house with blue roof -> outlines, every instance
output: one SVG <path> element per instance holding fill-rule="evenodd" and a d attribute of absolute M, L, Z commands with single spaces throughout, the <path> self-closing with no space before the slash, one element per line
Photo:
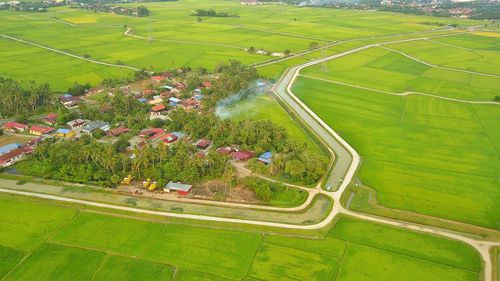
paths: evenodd
<path fill-rule="evenodd" d="M 258 161 L 267 165 L 271 163 L 272 155 L 272 153 L 268 151 L 264 153 L 258 157 Z"/>
<path fill-rule="evenodd" d="M 73 137 L 75 133 L 74 132 L 74 131 L 64 128 L 60 128 L 56 130 L 56 136 L 61 137 Z"/>
<path fill-rule="evenodd" d="M 0 147 L 0 155 L 2 155 L 14 150 L 20 147 L 21 147 L 21 145 L 16 143 L 11 143 L 4 146 Z"/>

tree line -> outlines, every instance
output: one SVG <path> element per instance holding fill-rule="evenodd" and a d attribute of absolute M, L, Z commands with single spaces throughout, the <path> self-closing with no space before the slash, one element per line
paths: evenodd
<path fill-rule="evenodd" d="M 47 83 L 42 84 L 38 84 L 32 81 L 23 84 L 10 78 L 6 78 L 0 77 L 0 117 L 4 118 L 5 117 L 20 116 L 25 117 L 44 110 L 54 105 L 54 95 Z"/>

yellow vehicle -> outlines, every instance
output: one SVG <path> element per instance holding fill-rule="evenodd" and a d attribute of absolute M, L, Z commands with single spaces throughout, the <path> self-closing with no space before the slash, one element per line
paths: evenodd
<path fill-rule="evenodd" d="M 133 178 L 132 175 L 127 175 L 129 176 L 125 177 L 121 183 L 121 184 L 128 185 L 130 184 Z"/>
<path fill-rule="evenodd" d="M 151 183 L 151 179 L 148 178 L 145 182 L 144 180 L 143 183 L 144 188 L 146 188 L 150 187 Z"/>
<path fill-rule="evenodd" d="M 149 187 L 149 191 L 154 191 L 157 187 L 157 182 L 152 182 Z"/>

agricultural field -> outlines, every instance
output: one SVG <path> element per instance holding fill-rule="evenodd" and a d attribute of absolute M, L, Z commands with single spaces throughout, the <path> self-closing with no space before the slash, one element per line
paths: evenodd
<path fill-rule="evenodd" d="M 500 149 L 499 126 L 500 106 L 492 104 L 467 104 L 432 97 L 412 95 L 404 96 L 395 96 L 319 80 L 307 77 L 300 77 L 293 88 L 294 93 L 347 140 L 360 154 L 363 160 L 359 176 L 362 183 L 375 189 L 378 202 L 383 206 L 440 217 L 492 228 L 499 229 L 500 211 L 498 203 L 500 199 L 499 184 L 498 180 L 500 168 L 499 153 Z"/>
<path fill-rule="evenodd" d="M 97 213 L 82 211 L 71 205 L 59 205 L 53 202 L 14 196 L 0 195 L 4 207 L 0 211 L 0 227 L 3 239 L 0 243 L 0 257 L 2 261 L 0 268 L 0 277 L 4 280 L 64 280 L 70 273 L 73 280 L 201 280 L 288 280 L 292 279 L 337 280 L 388 280 L 415 280 L 415 276 L 442 281 L 462 280 L 467 281 L 478 280 L 481 264 L 477 253 L 471 248 L 459 242 L 371 223 L 347 217 L 341 217 L 325 236 L 314 239 L 294 238 L 261 232 L 213 228 L 183 224 L 166 224 L 151 222 L 145 217 L 140 220 L 108 213 Z M 22 231 L 12 226 L 12 213 L 29 220 L 22 226 Z M 366 233 L 372 233 L 367 239 Z"/>
<path fill-rule="evenodd" d="M 282 54 L 286 49 L 296 52 L 308 49 L 311 43 L 325 44 L 334 41 L 426 31 L 439 28 L 438 24 L 450 24 L 473 25 L 479 22 L 366 11 L 307 8 L 273 4 L 255 7 L 227 1 L 183 1 L 156 3 L 140 3 L 150 8 L 151 16 L 144 18 L 130 17 L 61 7 L 51 9 L 46 13 L 37 14 L 7 11 L 0 11 L 0 29 L 3 34 L 77 56 L 73 57 L 24 42 L 16 42 L 11 39 L 0 38 L 0 49 L 3 55 L 0 59 L 0 74 L 23 80 L 35 80 L 39 82 L 48 82 L 56 89 L 61 91 L 76 81 L 98 83 L 104 78 L 117 78 L 129 75 L 130 71 L 114 66 L 105 66 L 81 59 L 85 58 L 111 64 L 123 64 L 137 68 L 164 70 L 183 66 L 212 68 L 220 63 L 233 59 L 249 64 L 269 60 L 274 57 L 247 53 L 244 48 L 252 47 Z M 220 12 L 235 13 L 240 17 L 220 18 L 203 18 L 200 23 L 191 15 L 194 9 L 213 8 Z M 265 76 L 276 77 L 276 73 L 269 71 Z M 125 4 L 131 6 L 138 4 Z"/>
<path fill-rule="evenodd" d="M 399 52 L 413 56 L 423 56 L 418 58 L 432 64 L 461 69 L 458 63 L 451 63 L 467 56 L 459 53 L 468 53 L 475 58 L 469 58 L 474 61 L 467 60 L 462 63 L 471 66 L 471 70 L 478 71 L 482 69 L 491 70 L 497 71 L 500 64 L 500 53 L 492 53 L 488 52 L 488 56 L 481 56 L 471 51 L 459 49 L 422 40 L 412 42 L 386 45 L 379 47 L 375 47 L 327 62 L 328 72 L 323 72 L 321 66 L 316 66 L 303 70 L 302 74 L 373 90 L 399 94 L 410 92 L 416 92 L 446 97 L 469 100 L 491 100 L 497 95 L 500 84 L 500 77 L 491 76 L 433 67 L 405 56 Z M 445 38 L 454 38 L 453 35 Z M 481 59 L 473 59 L 480 56 Z M 448 59 L 448 64 L 444 63 Z"/>

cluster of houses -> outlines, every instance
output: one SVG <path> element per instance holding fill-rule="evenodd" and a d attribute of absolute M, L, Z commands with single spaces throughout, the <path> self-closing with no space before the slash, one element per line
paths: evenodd
<path fill-rule="evenodd" d="M 152 77 L 150 82 L 154 85 L 156 89 L 146 89 L 139 92 L 137 91 L 131 91 L 130 87 L 127 87 L 121 90 L 127 93 L 133 94 L 139 102 L 148 104 L 152 106 L 150 110 L 150 119 L 168 119 L 169 112 L 178 108 L 182 108 L 187 111 L 199 109 L 203 98 L 202 89 L 210 89 L 212 86 L 211 82 L 207 81 L 203 82 L 201 86 L 192 91 L 188 98 L 185 98 L 186 85 L 182 82 L 173 80 L 171 73 L 164 73 L 164 74 Z"/>

